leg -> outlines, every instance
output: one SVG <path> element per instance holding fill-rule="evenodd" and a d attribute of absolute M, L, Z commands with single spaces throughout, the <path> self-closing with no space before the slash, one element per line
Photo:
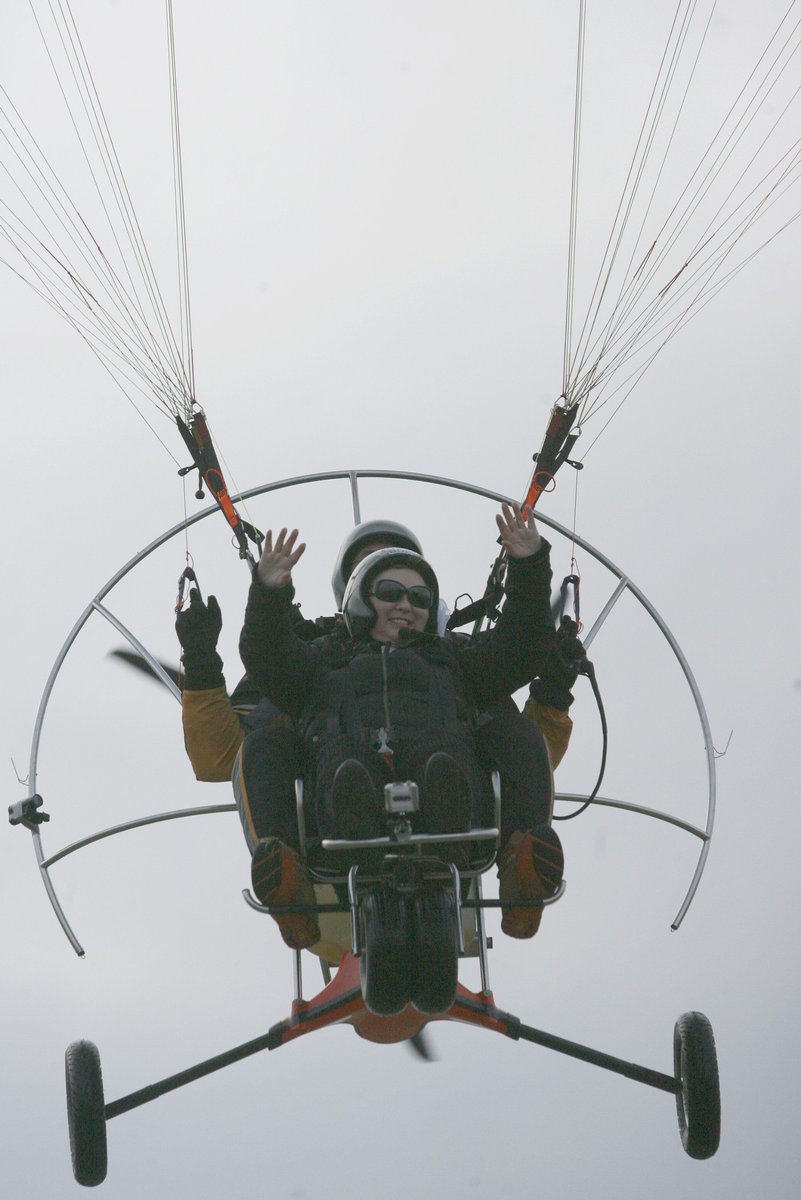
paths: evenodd
<path fill-rule="evenodd" d="M 298 830 L 294 788 L 294 780 L 300 769 L 300 740 L 293 730 L 270 725 L 255 729 L 246 737 L 234 768 L 233 780 L 234 790 L 247 842 L 252 855 L 251 876 L 253 891 L 261 903 L 270 906 L 283 906 L 315 904 L 315 892 L 305 864 L 298 854 Z M 316 944 L 321 937 L 316 913 L 280 913 L 275 918 L 285 943 L 296 950 Z"/>
<path fill-rule="evenodd" d="M 411 741 L 401 743 L 397 749 L 394 766 L 395 778 L 415 780 L 420 788 L 421 809 L 414 823 L 418 831 L 430 833 L 459 832 L 470 830 L 479 817 L 482 797 L 487 793 L 488 782 L 478 763 L 471 743 L 467 737 L 439 729 L 429 731 Z"/>
<path fill-rule="evenodd" d="M 539 727 L 520 713 L 512 698 L 495 705 L 488 715 L 490 719 L 480 725 L 476 733 L 476 740 L 482 762 L 489 768 L 497 769 L 501 773 L 502 795 L 502 817 L 501 844 L 505 846 L 514 832 L 532 829 L 537 826 L 550 823 L 553 804 L 553 777 L 547 745 Z"/>
<path fill-rule="evenodd" d="M 501 850 L 498 857 L 500 898 L 504 903 L 501 929 L 510 936 L 523 939 L 532 937 L 538 931 L 543 909 L 542 901 L 556 892 L 561 884 L 564 867 L 564 859 L 560 840 L 550 825 L 553 805 L 553 776 L 547 746 L 539 727 L 521 715 L 510 699 L 494 707 L 487 722 L 479 729 L 478 740 L 483 754 L 501 773 L 502 799 Z"/>
<path fill-rule="evenodd" d="M 276 837 L 295 850 L 299 849 L 294 787 L 294 781 L 301 769 L 301 745 L 298 736 L 293 730 L 279 727 L 261 727 L 247 735 L 235 763 L 232 780 L 235 796 L 248 846 L 252 854 L 258 841 L 266 837 Z"/>
<path fill-rule="evenodd" d="M 319 829 L 322 837 L 356 839 L 378 836 L 385 831 L 383 815 L 383 787 L 392 777 L 383 759 L 368 746 L 366 740 L 349 734 L 340 734 L 324 742 L 309 765 L 308 777 Z"/>

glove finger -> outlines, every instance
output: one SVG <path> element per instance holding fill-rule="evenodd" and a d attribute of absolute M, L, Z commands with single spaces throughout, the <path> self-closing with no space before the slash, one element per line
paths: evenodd
<path fill-rule="evenodd" d="M 212 622 L 221 627 L 222 623 L 222 619 L 221 610 L 218 601 L 214 595 L 209 595 L 207 599 L 207 610 Z"/>
<path fill-rule="evenodd" d="M 190 607 L 202 606 L 203 602 L 199 588 L 195 586 L 190 589 L 189 598 L 190 596 Z"/>

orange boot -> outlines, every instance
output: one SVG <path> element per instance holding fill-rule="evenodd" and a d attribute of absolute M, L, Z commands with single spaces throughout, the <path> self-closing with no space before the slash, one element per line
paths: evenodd
<path fill-rule="evenodd" d="M 296 851 L 274 837 L 262 838 L 257 844 L 252 857 L 251 874 L 253 890 L 259 902 L 267 906 L 314 905 L 316 901 L 313 885 L 305 864 Z M 284 942 L 292 949 L 305 949 L 319 941 L 321 936 L 317 913 L 301 913 L 274 914 Z"/>
<path fill-rule="evenodd" d="M 513 833 L 499 856 L 499 897 L 502 903 L 502 930 L 509 936 L 521 939 L 532 938 L 538 930 L 543 910 L 543 900 L 555 894 L 561 884 L 564 866 L 564 856 L 559 838 L 550 826 L 541 825 L 530 831 Z"/>

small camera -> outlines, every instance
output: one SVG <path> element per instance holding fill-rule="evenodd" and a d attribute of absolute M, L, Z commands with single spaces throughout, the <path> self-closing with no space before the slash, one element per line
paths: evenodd
<path fill-rule="evenodd" d="M 418 785 L 412 781 L 396 782 L 386 784 L 384 790 L 385 812 L 393 814 L 402 814 L 415 812 L 419 810 L 419 794 Z"/>

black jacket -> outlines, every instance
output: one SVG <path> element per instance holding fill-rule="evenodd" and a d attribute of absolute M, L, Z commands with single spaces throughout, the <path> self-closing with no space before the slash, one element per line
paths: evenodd
<path fill-rule="evenodd" d="M 546 542 L 535 556 L 509 562 L 506 601 L 497 625 L 484 641 L 473 643 L 421 633 L 395 648 L 368 637 L 354 640 L 329 635 L 309 644 L 297 637 L 292 630 L 293 588 L 267 589 L 253 576 L 240 643 L 241 657 L 251 680 L 283 712 L 320 732 L 384 727 L 395 739 L 414 735 L 432 724 L 469 725 L 472 711 L 481 709 L 527 685 L 542 667 L 554 647 L 556 638 L 550 610 L 550 583 L 549 546 Z"/>

